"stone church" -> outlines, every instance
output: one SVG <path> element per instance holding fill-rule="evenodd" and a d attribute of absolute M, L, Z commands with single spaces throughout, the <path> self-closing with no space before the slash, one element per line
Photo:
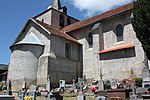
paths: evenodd
<path fill-rule="evenodd" d="M 68 15 L 67 14 L 67 8 L 61 6 L 60 0 L 52 0 L 52 6 L 46 10 L 32 18 L 29 18 L 24 27 L 14 42 L 10 47 L 11 51 L 10 65 L 8 71 L 8 80 L 12 80 L 12 86 L 13 90 L 19 90 L 25 78 L 28 86 L 32 84 L 38 85 L 42 85 L 46 84 L 48 77 L 54 85 L 58 84 L 59 80 L 64 80 L 68 83 L 72 83 L 73 78 L 76 80 L 80 77 L 86 76 L 86 78 L 90 78 L 99 79 L 99 75 L 102 74 L 104 79 L 117 79 L 121 80 L 123 79 L 130 78 L 131 74 L 134 74 L 135 77 L 141 77 L 142 70 L 145 64 L 145 59 L 144 52 L 141 46 L 141 44 L 136 37 L 135 33 L 133 30 L 131 22 L 132 18 L 132 14 L 133 2 L 122 6 L 103 13 L 93 17 L 80 21 Z"/>

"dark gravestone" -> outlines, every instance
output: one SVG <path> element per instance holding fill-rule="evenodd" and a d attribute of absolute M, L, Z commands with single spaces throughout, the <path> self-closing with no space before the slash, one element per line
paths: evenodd
<path fill-rule="evenodd" d="M 12 95 L 12 90 L 11 89 L 12 85 L 10 80 L 9 79 L 7 86 L 7 93 L 8 95 Z"/>

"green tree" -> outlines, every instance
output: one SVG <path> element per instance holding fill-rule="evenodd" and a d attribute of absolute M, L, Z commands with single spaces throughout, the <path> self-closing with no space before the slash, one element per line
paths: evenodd
<path fill-rule="evenodd" d="M 132 24 L 137 37 L 141 43 L 143 48 L 146 53 L 148 59 L 150 60 L 150 0 L 136 0 L 138 1 L 134 2 L 133 11 L 133 17 Z"/>

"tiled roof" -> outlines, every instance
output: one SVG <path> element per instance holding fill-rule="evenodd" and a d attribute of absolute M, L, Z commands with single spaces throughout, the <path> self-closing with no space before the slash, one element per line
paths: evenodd
<path fill-rule="evenodd" d="M 131 44 L 127 44 L 129 45 L 124 45 L 112 48 L 111 48 L 104 50 L 100 51 L 99 54 L 101 54 L 114 51 L 125 49 L 132 48 L 135 46 Z"/>
<path fill-rule="evenodd" d="M 72 24 L 63 28 L 62 30 L 66 32 L 69 32 L 83 27 L 88 25 L 99 21 L 113 16 L 124 12 L 132 9 L 133 7 L 133 3 L 128 3 L 130 4 L 127 4 L 123 6 L 119 7 L 115 9 L 113 9 L 101 14 L 90 18 L 76 23 L 74 24 Z"/>
<path fill-rule="evenodd" d="M 54 34 L 54 35 L 62 37 L 68 40 L 73 41 L 79 44 L 80 44 L 77 40 L 66 34 L 64 32 L 57 28 L 51 25 L 49 25 L 38 20 L 31 19 L 33 20 L 39 24 L 52 34 Z"/>

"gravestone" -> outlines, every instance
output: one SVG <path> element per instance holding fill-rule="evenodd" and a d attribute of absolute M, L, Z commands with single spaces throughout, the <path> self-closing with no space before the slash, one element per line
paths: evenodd
<path fill-rule="evenodd" d="M 103 80 L 99 80 L 98 85 L 98 89 L 99 91 L 103 91 L 104 89 L 104 81 Z"/>
<path fill-rule="evenodd" d="M 2 81 L 2 91 L 7 90 L 7 86 L 6 81 Z"/>
<path fill-rule="evenodd" d="M 23 100 L 25 96 L 24 95 L 20 89 L 18 92 L 18 100 Z"/>
<path fill-rule="evenodd" d="M 52 93 L 51 90 L 51 83 L 49 79 L 50 78 L 48 78 L 46 86 L 46 90 L 48 90 L 47 96 L 46 96 L 45 100 L 56 100 L 56 99 Z"/>
<path fill-rule="evenodd" d="M 12 95 L 12 90 L 11 89 L 12 85 L 10 80 L 9 79 L 7 86 L 7 93 L 8 95 Z"/>
<path fill-rule="evenodd" d="M 78 82 L 79 86 L 81 83 L 82 85 L 84 80 L 82 78 L 78 78 Z"/>
<path fill-rule="evenodd" d="M 73 83 L 72 85 L 74 88 L 75 84 L 75 79 L 73 79 Z"/>
<path fill-rule="evenodd" d="M 113 79 L 111 81 L 110 79 L 111 87 L 112 89 L 116 89 L 116 86 L 117 80 Z"/>
<path fill-rule="evenodd" d="M 45 99 L 46 100 L 56 100 L 56 99 L 52 93 L 50 91 Z"/>
<path fill-rule="evenodd" d="M 142 71 L 143 82 L 142 85 L 143 88 L 146 88 L 150 87 L 150 72 L 148 67 L 144 67 Z"/>
<path fill-rule="evenodd" d="M 29 96 L 33 97 L 32 98 L 32 100 L 36 100 L 36 86 L 35 85 L 31 85 L 29 89 Z"/>
<path fill-rule="evenodd" d="M 97 96 L 96 95 L 95 100 L 106 100 L 106 97 L 104 96 Z"/>
<path fill-rule="evenodd" d="M 132 84 L 131 86 L 132 90 L 132 94 L 130 98 L 130 100 L 139 100 L 137 95 L 136 94 L 136 88 L 135 84 Z"/>
<path fill-rule="evenodd" d="M 84 94 L 80 94 L 77 96 L 77 100 L 86 100 L 85 95 Z"/>
<path fill-rule="evenodd" d="M 59 89 L 64 91 L 65 87 L 65 80 L 59 80 Z"/>
<path fill-rule="evenodd" d="M 81 82 L 80 86 L 80 90 L 79 93 L 77 97 L 77 100 L 86 100 L 85 96 L 83 92 L 83 86 Z"/>
<path fill-rule="evenodd" d="M 102 80 L 103 74 L 102 73 L 102 69 L 100 67 L 100 73 L 99 77 L 100 75 L 100 80 L 98 82 L 98 89 L 99 91 L 103 91 L 104 89 L 104 81 Z"/>
<path fill-rule="evenodd" d="M 47 80 L 46 89 L 46 91 L 47 89 L 49 93 L 51 90 L 50 86 L 51 88 L 51 84 L 50 80 Z"/>
<path fill-rule="evenodd" d="M 23 100 L 24 96 L 25 98 L 26 88 L 26 79 L 24 79 L 22 86 L 22 90 L 19 91 L 18 96 L 18 100 Z"/>

